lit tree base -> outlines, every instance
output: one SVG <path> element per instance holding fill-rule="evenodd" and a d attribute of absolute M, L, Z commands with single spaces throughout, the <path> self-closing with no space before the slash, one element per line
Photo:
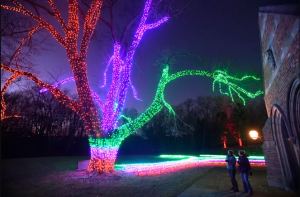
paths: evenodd
<path fill-rule="evenodd" d="M 114 170 L 114 166 L 118 151 L 118 148 L 110 147 L 92 147 L 90 148 L 91 152 L 91 159 L 89 165 L 87 169 L 90 172 L 98 172 L 100 173 L 111 172 Z"/>

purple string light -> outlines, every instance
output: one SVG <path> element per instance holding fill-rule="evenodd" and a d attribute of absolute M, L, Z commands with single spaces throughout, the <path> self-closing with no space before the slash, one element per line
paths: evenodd
<path fill-rule="evenodd" d="M 147 0 L 149 1 L 146 1 L 142 17 L 140 21 L 139 25 L 135 34 L 134 39 L 130 47 L 125 60 L 123 75 L 122 81 L 120 85 L 121 86 L 118 97 L 118 106 L 116 110 L 112 119 L 115 122 L 123 109 L 125 103 L 126 95 L 128 87 L 130 84 L 130 78 L 132 63 L 133 57 L 135 53 L 136 48 L 139 44 L 143 36 L 147 29 L 151 29 L 157 27 L 165 22 L 170 18 L 167 16 L 160 20 L 152 24 L 146 24 L 146 21 L 149 15 L 150 5 L 151 7 L 152 0 Z"/>
<path fill-rule="evenodd" d="M 92 95 L 100 107 L 103 112 L 104 109 L 104 105 L 97 93 L 95 91 L 91 90 Z M 70 78 L 65 79 L 51 86 L 55 88 L 59 86 L 60 85 L 61 85 L 70 81 L 74 81 L 74 77 L 70 77 Z M 45 92 L 49 90 L 47 88 L 43 88 L 39 91 L 40 93 Z"/>
<path fill-rule="evenodd" d="M 106 77 L 109 66 L 111 63 L 113 59 L 113 56 L 112 56 L 109 61 L 107 65 L 103 74 L 104 81 L 102 86 L 100 87 L 102 88 L 106 86 Z"/>
<path fill-rule="evenodd" d="M 91 90 L 92 95 L 94 98 L 96 102 L 97 102 L 101 109 L 103 111 L 105 107 L 103 103 L 98 95 L 95 91 Z"/>
<path fill-rule="evenodd" d="M 139 101 L 143 101 L 143 100 L 138 98 L 137 94 L 138 94 L 135 88 L 132 84 L 132 82 L 130 78 L 130 83 L 133 93 L 135 99 Z"/>
<path fill-rule="evenodd" d="M 115 106 L 116 101 L 119 88 L 120 81 L 122 69 L 122 62 L 119 55 L 121 47 L 119 43 L 115 43 L 114 45 L 114 49 L 113 62 L 113 72 L 112 83 L 109 90 L 105 104 L 105 109 L 103 113 L 102 129 L 107 132 L 108 131 L 112 130 L 113 126 L 116 121 L 113 119 Z"/>
<path fill-rule="evenodd" d="M 58 86 L 70 81 L 73 81 L 74 79 L 74 77 L 70 77 L 70 78 L 65 79 L 60 82 L 57 83 L 51 86 L 55 88 L 58 87 Z M 47 88 L 43 88 L 39 91 L 40 93 L 45 92 L 49 90 Z"/>

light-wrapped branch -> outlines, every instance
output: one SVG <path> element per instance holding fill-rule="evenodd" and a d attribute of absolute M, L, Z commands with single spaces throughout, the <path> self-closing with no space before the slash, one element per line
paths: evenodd
<path fill-rule="evenodd" d="M 57 7 L 52 0 L 48 0 L 49 5 L 51 6 L 54 12 L 54 16 L 58 21 L 63 29 L 65 33 L 66 34 L 67 34 L 68 28 L 64 20 L 58 10 Z"/>
<path fill-rule="evenodd" d="M 20 76 L 25 76 L 29 78 L 33 81 L 38 85 L 44 88 L 46 88 L 61 102 L 66 106 L 71 109 L 79 115 L 81 115 L 81 106 L 76 102 L 65 95 L 62 91 L 57 88 L 52 87 L 51 85 L 43 82 L 34 75 L 32 73 L 16 70 L 8 67 L 1 63 L 1 69 L 12 73 L 15 75 Z"/>
<path fill-rule="evenodd" d="M 14 80 L 18 77 L 20 76 L 16 74 L 13 74 L 5 83 L 1 90 L 1 121 L 7 118 L 16 117 L 21 117 L 17 115 L 5 116 L 6 106 L 5 100 L 4 99 L 4 95 L 9 85 L 11 85 Z"/>
<path fill-rule="evenodd" d="M 19 70 L 19 67 L 17 59 L 18 55 L 21 53 L 22 47 L 29 38 L 39 29 L 43 27 L 40 23 L 39 25 L 38 25 L 34 27 L 29 31 L 27 36 L 23 38 L 16 51 L 12 57 L 13 58 L 14 58 L 17 70 L 18 68 Z"/>
<path fill-rule="evenodd" d="M 10 10 L 21 13 L 28 16 L 32 18 L 48 30 L 53 36 L 61 45 L 65 46 L 65 41 L 62 37 L 50 24 L 43 20 L 40 16 L 36 16 L 28 10 L 22 5 L 19 2 L 15 1 L 11 1 L 14 3 L 19 7 L 5 6 L 7 5 L 2 5 L 0 6 L 4 9 Z"/>

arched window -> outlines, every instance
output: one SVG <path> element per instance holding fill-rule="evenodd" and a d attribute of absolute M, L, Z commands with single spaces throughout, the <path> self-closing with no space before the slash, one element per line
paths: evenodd
<path fill-rule="evenodd" d="M 286 189 L 287 188 L 292 189 L 297 187 L 299 182 L 299 178 L 298 175 L 299 171 L 297 163 L 297 158 L 292 144 L 290 140 L 289 141 L 291 134 L 289 127 L 287 119 L 284 115 L 280 107 L 276 105 L 274 105 L 271 112 L 272 132 L 273 136 L 276 142 L 276 146 L 279 160 Z"/>
<path fill-rule="evenodd" d="M 299 142 L 300 144 L 300 90 L 299 75 L 292 83 L 289 90 L 289 93 L 287 101 L 288 110 L 288 114 L 292 132 L 293 136 L 292 139 L 293 143 L 297 146 L 298 150 L 300 147 Z"/>

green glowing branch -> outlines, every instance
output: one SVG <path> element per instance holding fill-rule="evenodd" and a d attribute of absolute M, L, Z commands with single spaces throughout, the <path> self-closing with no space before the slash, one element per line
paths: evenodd
<path fill-rule="evenodd" d="M 233 92 L 237 94 L 240 99 L 245 103 L 245 98 L 241 95 L 243 94 L 250 98 L 254 98 L 264 93 L 262 91 L 258 91 L 254 93 L 251 93 L 233 83 L 235 81 L 242 81 L 248 79 L 259 80 L 261 79 L 251 76 L 245 76 L 241 78 L 238 78 L 230 76 L 225 71 L 217 70 L 211 73 L 211 72 L 196 70 L 187 70 L 178 72 L 174 74 L 169 75 L 169 67 L 167 64 L 166 67 L 163 69 L 162 76 L 159 82 L 155 97 L 152 103 L 149 108 L 136 119 L 125 124 L 116 129 L 109 137 L 109 139 L 91 139 L 90 144 L 94 144 L 95 146 L 98 144 L 107 144 L 107 146 L 118 147 L 125 138 L 140 128 L 145 124 L 159 112 L 165 105 L 168 109 L 174 116 L 176 115 L 170 104 L 167 103 L 164 98 L 164 90 L 166 85 L 173 80 L 177 79 L 177 78 L 190 75 L 191 76 L 205 76 L 210 77 L 214 79 L 213 84 L 213 92 L 216 81 L 219 86 L 220 93 L 228 95 L 233 101 Z M 228 92 L 223 92 L 221 89 L 221 84 L 228 86 Z"/>
<path fill-rule="evenodd" d="M 161 97 L 162 95 L 162 101 L 165 106 L 166 106 L 169 111 L 169 113 L 170 113 L 174 116 L 176 116 L 176 114 L 171 105 L 165 101 L 164 94 L 162 93 Z"/>
<path fill-rule="evenodd" d="M 125 115 L 121 115 L 120 114 L 119 119 L 122 118 L 126 119 L 129 123 L 130 122 L 133 120 L 130 118 L 125 116 Z"/>
<path fill-rule="evenodd" d="M 253 79 L 258 81 L 261 79 L 254 76 L 247 76 L 249 75 L 244 76 L 241 78 L 236 78 L 228 75 L 227 72 L 219 70 L 215 70 L 214 73 L 218 73 L 218 75 L 222 75 L 229 79 L 231 79 L 237 81 L 241 81 L 252 78 Z"/>
<path fill-rule="evenodd" d="M 254 98 L 264 93 L 262 91 L 258 91 L 255 93 L 254 94 L 247 91 L 235 84 L 229 81 L 229 80 L 236 81 L 243 81 L 248 79 L 252 79 L 257 81 L 260 80 L 259 78 L 252 76 L 247 75 L 240 78 L 233 77 L 228 75 L 227 72 L 219 70 L 217 70 L 213 72 L 213 79 L 214 77 L 213 86 L 213 90 L 214 92 L 215 82 L 219 81 L 219 90 L 221 94 L 224 94 L 231 97 L 232 101 L 234 101 L 232 93 L 233 90 L 243 102 L 245 106 L 245 99 L 241 94 L 241 93 L 246 95 L 246 96 L 250 98 Z M 221 83 L 222 83 L 228 86 L 228 92 L 222 92 L 221 87 Z"/>

